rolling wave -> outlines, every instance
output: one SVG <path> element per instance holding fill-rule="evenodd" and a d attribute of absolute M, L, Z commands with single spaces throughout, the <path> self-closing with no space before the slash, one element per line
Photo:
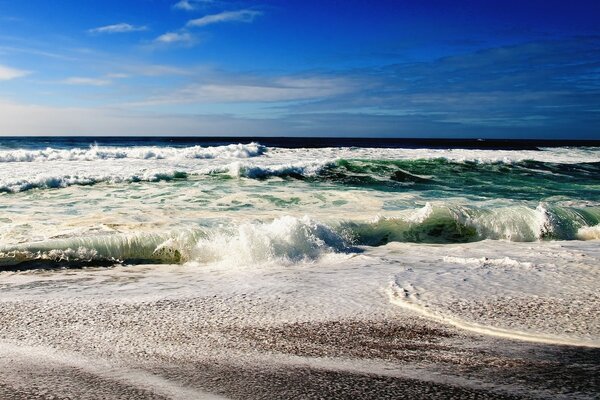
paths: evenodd
<path fill-rule="evenodd" d="M 331 254 L 347 254 L 360 251 L 358 246 L 380 246 L 392 242 L 436 243 L 462 243 L 488 239 L 517 241 L 560 240 L 597 240 L 600 223 L 600 208 L 580 209 L 548 206 L 541 204 L 535 209 L 524 207 L 509 207 L 489 210 L 451 206 L 434 206 L 427 204 L 423 208 L 411 211 L 400 217 L 389 218 L 381 217 L 371 221 L 339 221 L 327 224 L 307 217 L 300 218 L 285 216 L 266 222 L 245 223 L 240 225 L 214 228 L 195 228 L 179 232 L 162 233 L 108 234 L 86 237 L 74 237 L 0 247 L 0 269 L 34 266 L 71 266 L 128 263 L 224 263 L 235 266 L 271 263 L 286 264 L 316 261 Z"/>
<path fill-rule="evenodd" d="M 65 164 L 58 164 L 52 168 L 43 168 L 37 163 L 38 172 L 34 173 L 26 169 L 19 175 L 0 174 L 0 192 L 18 192 L 33 189 L 60 188 L 75 185 L 91 185 L 104 182 L 114 183 L 149 182 L 197 177 L 217 176 L 263 180 L 277 178 L 322 182 L 387 190 L 431 190 L 454 191 L 459 190 L 487 197 L 506 197 L 514 199 L 540 199 L 553 196 L 562 196 L 592 200 L 600 200 L 600 162 L 587 162 L 576 164 L 564 164 L 531 160 L 504 162 L 453 161 L 445 158 L 393 160 L 373 159 L 310 159 L 285 163 L 277 156 L 270 153 L 264 157 L 257 157 L 267 152 L 263 146 L 253 143 L 248 145 L 234 145 L 206 148 L 137 148 L 115 149 L 99 155 L 98 149 L 51 150 L 59 160 L 98 159 L 115 160 L 121 157 L 136 159 L 129 162 L 84 165 L 73 173 L 65 173 Z M 52 160 L 50 154 L 41 155 L 45 150 L 27 152 L 27 157 L 41 157 L 48 161 Z M 168 162 L 158 161 L 162 157 L 174 157 Z M 202 158 L 205 162 L 200 163 L 194 162 L 194 158 Z M 148 158 L 155 160 L 147 165 L 143 160 Z"/>
<path fill-rule="evenodd" d="M 315 178 L 342 182 L 346 181 L 365 182 L 386 180 L 398 182 L 429 183 L 440 177 L 448 175 L 483 174 L 506 174 L 526 176 L 539 176 L 546 177 L 551 176 L 555 179 L 577 177 L 594 180 L 600 180 L 600 162 L 594 162 L 574 164 L 565 164 L 537 161 L 498 162 L 454 161 L 443 158 L 435 159 L 383 160 L 341 159 L 336 160 L 303 162 L 287 164 L 276 164 L 269 166 L 261 166 L 238 162 L 231 164 L 227 168 L 215 169 L 214 173 L 228 173 L 234 176 L 262 179 L 272 177 Z"/>

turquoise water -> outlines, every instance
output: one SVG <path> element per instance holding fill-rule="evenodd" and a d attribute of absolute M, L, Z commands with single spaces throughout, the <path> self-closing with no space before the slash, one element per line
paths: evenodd
<path fill-rule="evenodd" d="M 509 241 L 596 240 L 600 235 L 600 148 L 594 147 L 521 148 L 404 148 L 395 143 L 390 148 L 374 141 L 351 147 L 324 147 L 272 146 L 256 143 L 202 143 L 103 139 L 101 144 L 62 138 L 58 139 L 0 141 L 0 267 L 9 268 L 34 263 L 62 265 L 160 262 L 177 263 L 218 260 L 234 241 L 258 261 L 317 259 L 324 254 L 364 251 L 364 247 L 377 247 L 393 242 L 450 244 L 488 240 Z"/>

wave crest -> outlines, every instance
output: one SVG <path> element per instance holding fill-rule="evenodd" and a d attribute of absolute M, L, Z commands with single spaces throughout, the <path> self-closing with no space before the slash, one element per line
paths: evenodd
<path fill-rule="evenodd" d="M 208 147 L 196 146 L 182 148 L 172 147 L 145 146 L 133 147 L 114 147 L 93 145 L 88 148 L 61 149 L 49 148 L 38 150 L 27 150 L 23 149 L 13 150 L 0 150 L 0 163 L 19 162 L 71 161 L 90 161 L 103 160 L 126 159 L 188 159 L 245 158 L 260 156 L 265 153 L 266 147 L 254 142 L 247 144 L 234 144 Z"/>
<path fill-rule="evenodd" d="M 549 239 L 568 240 L 599 240 L 600 208 L 581 209 L 539 206 L 535 209 L 524 207 L 509 207 L 492 210 L 426 204 L 428 205 L 399 217 L 380 217 L 371 221 L 340 221 L 328 224 L 305 217 L 284 216 L 268 222 L 251 222 L 226 227 L 192 227 L 184 231 L 165 233 L 111 234 L 50 240 L 42 242 L 0 247 L 0 269 L 30 262 L 42 262 L 74 264 L 113 263 L 223 263 L 229 265 L 253 265 L 265 263 L 291 264 L 301 262 L 312 262 L 332 254 L 357 252 L 357 246 L 380 246 L 392 242 L 437 243 L 461 243 L 485 240 L 533 241 Z"/>
<path fill-rule="evenodd" d="M 243 224 L 231 231 L 221 232 L 199 240 L 192 252 L 192 260 L 202 263 L 219 261 L 230 264 L 234 263 L 251 264 L 267 262 L 292 263 L 299 262 L 314 261 L 326 254 L 348 251 L 349 247 L 346 239 L 331 227 L 313 220 L 308 217 L 299 218 L 284 216 L 269 223 L 251 224 Z"/>
<path fill-rule="evenodd" d="M 188 173 L 182 171 L 169 170 L 165 171 L 143 171 L 126 175 L 89 175 L 81 174 L 54 176 L 55 175 L 42 175 L 31 178 L 0 180 L 0 192 L 11 193 L 15 193 L 35 189 L 46 189 L 63 188 L 76 185 L 83 186 L 94 185 L 100 183 L 118 183 L 149 182 L 168 181 L 176 179 L 184 179 L 188 177 Z"/>

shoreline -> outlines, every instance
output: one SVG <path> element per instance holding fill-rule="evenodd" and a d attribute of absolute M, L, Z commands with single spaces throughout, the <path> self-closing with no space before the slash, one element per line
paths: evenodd
<path fill-rule="evenodd" d="M 0 366 L 4 372 L 0 377 L 0 392 L 6 400 L 32 398 L 172 398 L 251 398 L 283 397 L 322 398 L 396 398 L 403 396 L 414 398 L 459 398 L 470 397 L 494 399 L 530 398 L 593 398 L 600 390 L 600 349 L 527 343 L 472 334 L 425 319 L 401 308 L 373 319 L 248 323 L 235 324 L 235 312 L 244 308 L 245 297 L 198 297 L 123 303 L 69 301 L 61 307 L 41 309 L 35 301 L 1 301 Z M 224 322 L 222 310 L 231 309 L 230 318 Z M 204 312 L 213 309 L 212 316 Z"/>

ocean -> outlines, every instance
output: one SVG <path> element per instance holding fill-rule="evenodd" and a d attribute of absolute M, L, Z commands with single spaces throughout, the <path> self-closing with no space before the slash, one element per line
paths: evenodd
<path fill-rule="evenodd" d="M 178 348 L 149 342 L 168 339 L 172 328 L 192 319 L 200 326 L 209 320 L 232 327 L 277 326 L 281 324 L 336 321 L 390 321 L 407 315 L 471 334 L 528 342 L 593 347 L 600 347 L 600 143 L 457 140 L 246 138 L 64 138 L 0 138 L 0 302 L 4 316 L 13 318 L 0 328 L 1 338 L 25 341 L 28 346 L 62 347 L 95 357 L 136 352 L 180 354 Z M 152 303 L 151 310 L 164 310 L 160 317 L 146 315 L 147 330 L 127 331 L 110 318 L 132 318 L 142 305 Z M 185 312 L 163 307 L 170 300 L 186 304 Z M 19 324 L 37 329 L 15 329 Z"/>

